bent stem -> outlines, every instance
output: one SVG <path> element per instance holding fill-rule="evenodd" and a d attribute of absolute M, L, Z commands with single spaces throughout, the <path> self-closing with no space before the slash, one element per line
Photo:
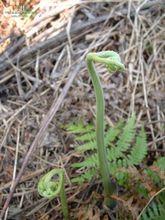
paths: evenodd
<path fill-rule="evenodd" d="M 44 175 L 40 180 L 38 184 L 38 191 L 40 195 L 46 198 L 51 199 L 55 198 L 56 196 L 60 195 L 61 202 L 62 208 L 63 213 L 64 217 L 65 220 L 69 220 L 70 219 L 69 216 L 67 201 L 65 192 L 64 179 L 64 171 L 60 169 L 53 169 Z M 52 181 L 52 177 L 56 175 L 58 175 L 58 181 Z"/>
<path fill-rule="evenodd" d="M 105 205 L 109 206 L 113 203 L 110 198 L 114 190 L 114 186 L 110 180 L 110 175 L 107 158 L 106 155 L 106 148 L 104 142 L 104 121 L 105 107 L 104 102 L 103 91 L 99 77 L 95 69 L 93 61 L 100 63 L 105 64 L 107 68 L 110 72 L 116 72 L 114 71 L 124 70 L 124 66 L 121 62 L 119 55 L 113 51 L 102 51 L 104 52 L 92 53 L 87 54 L 86 59 L 88 71 L 92 80 L 92 81 L 94 88 L 96 99 L 96 136 L 97 148 L 99 165 L 99 169 L 103 184 L 105 200 Z"/>

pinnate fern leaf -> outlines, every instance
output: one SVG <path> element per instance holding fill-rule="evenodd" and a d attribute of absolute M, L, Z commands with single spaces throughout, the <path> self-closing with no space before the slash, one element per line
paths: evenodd
<path fill-rule="evenodd" d="M 90 170 L 86 170 L 84 173 L 77 177 L 71 179 L 71 182 L 74 182 L 72 183 L 77 182 L 82 183 L 86 181 L 88 181 L 88 182 L 92 179 L 95 174 L 96 176 L 96 170 L 94 169 L 88 169 Z"/>
<path fill-rule="evenodd" d="M 84 144 L 76 147 L 76 151 L 79 152 L 83 152 L 91 150 L 95 150 L 96 148 L 96 140 L 91 140 L 91 141 Z"/>
<path fill-rule="evenodd" d="M 94 126 L 91 124 L 89 124 L 86 126 L 85 127 L 82 121 L 79 122 L 74 124 L 75 123 L 70 124 L 67 126 L 67 130 L 69 133 L 76 134 L 80 133 L 82 134 L 87 133 L 94 129 Z"/>
<path fill-rule="evenodd" d="M 164 220 L 165 214 L 165 188 L 163 188 L 159 194 L 151 200 L 151 203 L 150 201 L 147 207 L 145 207 L 145 208 L 140 215 L 138 219 L 139 220 L 147 220 L 151 219 L 156 220 Z"/>
<path fill-rule="evenodd" d="M 97 167 L 98 165 L 98 161 L 97 154 L 93 154 L 87 157 L 81 162 L 76 163 L 72 164 L 72 167 L 76 168 L 87 167 Z"/>
<path fill-rule="evenodd" d="M 144 127 L 142 127 L 141 131 L 140 131 L 138 136 L 136 138 L 136 142 L 132 149 L 131 154 L 129 156 L 129 165 L 131 166 L 141 164 L 139 163 L 143 160 L 147 153 L 147 149 L 146 134 L 144 130 Z"/>
<path fill-rule="evenodd" d="M 133 140 L 135 133 L 135 123 L 136 117 L 134 113 L 132 116 L 132 117 L 129 118 L 128 121 L 123 129 L 123 133 L 122 133 L 118 142 L 117 143 L 117 147 L 119 150 L 119 155 L 116 155 L 116 157 L 121 157 L 123 152 L 126 152 L 130 146 L 132 140 Z"/>
<path fill-rule="evenodd" d="M 161 157 L 153 164 L 159 167 L 161 171 L 165 172 L 165 157 Z"/>
<path fill-rule="evenodd" d="M 120 168 L 126 168 L 140 164 L 146 155 L 147 153 L 147 149 L 146 136 L 143 126 L 139 133 L 136 137 L 136 140 L 134 145 L 135 133 L 135 125 L 136 117 L 133 113 L 124 126 L 123 122 L 118 123 L 117 126 L 108 129 L 105 134 L 105 144 L 107 148 L 107 157 L 109 164 L 108 164 L 111 174 L 115 176 L 117 172 L 120 173 Z M 76 141 L 77 141 L 83 144 L 75 147 L 76 151 L 83 155 L 83 161 L 72 164 L 72 168 L 73 167 L 77 169 L 87 168 L 88 169 L 87 175 L 86 173 L 86 171 L 78 177 L 74 178 L 74 182 L 81 182 L 87 180 L 84 175 L 86 174 L 88 177 L 89 172 L 92 177 L 93 172 L 90 171 L 96 168 L 95 171 L 96 172 L 98 165 L 98 158 L 96 152 L 96 141 L 95 137 L 96 137 L 94 126 L 91 125 L 87 126 L 87 129 L 81 124 L 80 126 L 78 125 L 71 126 L 68 130 L 72 133 L 76 135 Z M 119 176 L 123 175 L 117 175 L 119 180 Z M 77 129 L 76 131 L 73 129 Z"/>
<path fill-rule="evenodd" d="M 91 131 L 90 133 L 86 133 L 82 135 L 76 137 L 75 140 L 85 142 L 91 141 L 96 139 L 96 135 L 95 131 Z"/>

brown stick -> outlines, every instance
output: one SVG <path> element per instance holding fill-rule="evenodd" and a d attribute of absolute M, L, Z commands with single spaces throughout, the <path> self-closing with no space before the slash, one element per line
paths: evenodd
<path fill-rule="evenodd" d="M 10 48 L 9 47 L 9 51 L 5 52 L 4 54 L 0 56 L 0 72 L 4 71 L 7 67 L 10 67 L 10 63 L 8 61 L 8 57 L 10 57 L 12 63 L 15 64 L 19 58 L 19 62 L 23 61 L 21 60 L 25 60 L 30 56 L 36 56 L 36 54 L 39 50 L 41 55 L 50 49 L 55 47 L 56 46 L 61 44 L 67 40 L 67 36 L 66 31 L 63 31 L 56 36 L 46 40 L 42 42 L 35 43 L 32 45 L 30 45 L 30 48 L 24 47 L 19 53 L 14 56 L 13 53 L 13 47 L 15 48 L 16 47 L 12 45 L 12 48 Z M 72 26 L 71 33 L 70 33 L 72 37 L 79 33 L 84 32 L 88 27 L 88 29 L 93 26 L 104 21 L 108 18 L 108 14 L 101 16 L 96 19 L 93 20 L 82 24 L 81 25 L 77 23 Z M 25 41 L 25 37 L 22 37 L 19 42 L 20 43 L 22 44 Z"/>
<path fill-rule="evenodd" d="M 37 134 L 25 157 L 21 168 L 14 182 L 7 199 L 6 200 L 2 210 L 0 214 L 0 219 L 2 219 L 8 207 L 13 195 L 16 188 L 28 164 L 30 158 L 35 149 L 42 143 L 44 136 L 44 135 L 49 124 L 55 115 L 63 101 L 73 81 L 81 66 L 82 60 L 84 56 L 79 60 L 80 64 L 75 68 L 75 70 L 69 74 L 67 83 L 66 84 L 60 95 L 57 100 L 57 102 L 55 99 L 50 109 L 46 115 L 41 123 L 41 126 L 38 133 Z"/>

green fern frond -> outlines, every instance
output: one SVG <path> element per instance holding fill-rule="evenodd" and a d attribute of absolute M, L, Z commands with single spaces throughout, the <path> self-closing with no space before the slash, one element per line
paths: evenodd
<path fill-rule="evenodd" d="M 107 157 L 109 162 L 114 162 L 119 158 L 124 156 L 120 149 L 117 147 L 115 146 L 110 149 L 107 149 Z"/>
<path fill-rule="evenodd" d="M 140 215 L 138 219 L 139 220 L 147 220 L 151 219 L 156 220 L 164 220 L 165 214 L 165 188 L 163 188 L 160 193 L 155 196 L 157 197 L 153 197 L 149 203 L 144 209 Z"/>
<path fill-rule="evenodd" d="M 84 142 L 88 142 L 96 139 L 96 132 L 94 131 L 90 131 L 92 132 L 86 133 L 75 138 L 75 140 Z"/>
<path fill-rule="evenodd" d="M 135 114 L 132 114 L 131 118 L 128 119 L 128 121 L 123 129 L 124 130 L 120 137 L 119 141 L 117 142 L 117 146 L 120 150 L 120 152 L 126 152 L 130 146 L 132 140 L 133 140 L 135 133 L 135 122 L 136 118 Z M 120 155 L 117 156 L 120 157 Z"/>
<path fill-rule="evenodd" d="M 92 131 L 92 132 L 81 135 L 80 136 L 75 138 L 75 140 L 82 141 L 86 143 L 82 145 L 81 145 L 77 147 L 76 146 L 76 151 L 79 152 L 84 152 L 90 150 L 95 150 L 97 148 L 96 143 L 96 135 L 95 131 Z M 121 129 L 123 126 L 123 122 L 120 122 L 116 127 L 108 129 L 108 130 L 105 135 L 105 145 L 107 146 L 113 142 L 118 136 L 121 131 Z"/>
<path fill-rule="evenodd" d="M 115 166 L 113 166 L 111 170 L 113 171 L 113 169 L 118 169 L 123 167 L 126 168 L 130 166 L 135 166 L 141 163 L 142 159 L 143 160 L 147 153 L 147 147 L 146 136 L 143 126 L 138 136 L 136 138 L 136 142 L 131 149 L 131 152 L 126 153 L 128 154 L 123 154 L 120 149 L 119 147 L 114 147 L 107 151 L 108 159 L 112 164 L 113 160 L 115 164 Z M 117 158 L 121 157 L 120 158 L 120 159 Z M 111 164 L 110 167 L 112 166 Z"/>
<path fill-rule="evenodd" d="M 86 172 L 77 177 L 71 179 L 71 182 L 76 183 L 82 183 L 86 181 L 90 181 L 93 177 L 94 176 L 96 175 L 96 170 L 94 169 L 90 169 L 86 171 L 84 171 Z"/>
<path fill-rule="evenodd" d="M 120 133 L 123 126 L 124 125 L 123 122 L 119 122 L 115 127 L 111 128 L 109 128 L 105 135 L 105 145 L 107 146 L 111 143 L 117 138 Z"/>
<path fill-rule="evenodd" d="M 136 138 L 136 142 L 131 151 L 131 154 L 128 156 L 129 160 L 128 160 L 129 162 L 129 166 L 138 165 L 143 160 L 147 153 L 147 149 L 146 134 L 143 126 L 141 130 L 139 133 L 139 134 Z"/>
<path fill-rule="evenodd" d="M 76 147 L 76 151 L 79 152 L 83 152 L 96 149 L 96 141 L 94 140 L 95 141 L 88 142 L 82 145 Z"/>
<path fill-rule="evenodd" d="M 117 172 L 119 173 L 120 168 L 126 168 L 138 165 L 143 160 L 147 153 L 146 135 L 143 127 L 136 138 L 135 144 L 133 146 L 133 142 L 135 138 L 135 125 L 136 117 L 134 113 L 132 115 L 125 124 L 125 126 L 123 122 L 118 123 L 115 127 L 108 129 L 105 135 L 105 142 L 107 149 L 107 157 L 109 164 L 108 164 L 111 174 L 115 177 Z M 87 126 L 82 127 L 82 123 L 79 127 L 79 125 L 73 126 L 75 127 L 71 129 L 76 136 L 76 140 L 85 143 L 76 147 L 75 146 L 76 151 L 83 155 L 83 161 L 79 162 L 73 164 L 72 167 L 79 169 L 84 168 L 92 169 L 98 167 L 98 158 L 96 152 L 96 142 L 95 135 L 94 126 L 90 125 L 86 131 Z M 86 180 L 88 179 L 80 176 L 87 174 L 85 170 L 83 171 L 86 173 L 80 174 L 81 175 L 74 180 L 80 182 Z M 118 174 L 118 179 L 122 176 L 122 174 Z M 78 129 L 78 132 L 74 130 L 74 129 Z M 121 178 L 119 181 L 122 182 Z M 96 174 L 96 169 L 95 172 Z M 91 174 L 92 176 L 92 171 Z"/>
<path fill-rule="evenodd" d="M 153 164 L 159 167 L 161 171 L 165 172 L 165 157 L 161 157 Z"/>
<path fill-rule="evenodd" d="M 107 150 L 107 157 L 110 162 L 114 161 L 114 162 L 118 159 L 122 157 L 122 158 L 124 157 L 124 153 L 127 151 L 130 146 L 132 140 L 133 140 L 135 133 L 134 129 L 135 127 L 135 121 L 136 117 L 134 113 L 131 118 L 129 118 L 127 123 L 126 124 L 123 129 L 123 133 L 120 136 L 116 146 L 111 146 L 111 148 Z M 122 124 L 115 130 L 115 134 L 119 135 L 121 132 Z M 120 132 L 118 132 L 118 131 L 120 127 Z M 112 143 L 109 143 L 109 145 L 112 145 Z M 126 161 L 123 161 L 124 165 L 125 164 L 124 162 Z M 113 141 L 115 139 L 114 137 Z"/>
<path fill-rule="evenodd" d="M 67 130 L 69 133 L 76 134 L 80 133 L 82 134 L 87 133 L 93 130 L 94 128 L 95 127 L 91 124 L 89 124 L 86 126 L 85 127 L 82 121 L 79 122 L 74 124 L 75 123 L 70 124 L 67 126 Z"/>
<path fill-rule="evenodd" d="M 86 126 L 83 125 L 82 121 L 79 122 L 81 123 L 74 124 L 70 124 L 67 126 L 67 130 L 68 132 L 76 135 L 75 139 L 76 141 L 80 141 L 84 143 L 85 144 L 80 145 L 75 147 L 77 152 L 84 152 L 90 150 L 96 149 L 96 134 L 94 128 L 95 127 L 91 124 L 89 124 Z"/>
<path fill-rule="evenodd" d="M 97 167 L 98 165 L 98 161 L 97 154 L 93 154 L 87 157 L 81 162 L 79 162 L 72 164 L 72 167 L 76 168 L 87 167 Z"/>
<path fill-rule="evenodd" d="M 86 143 L 82 145 L 81 145 L 77 147 L 76 146 L 76 151 L 80 152 L 84 152 L 89 150 L 93 150 L 97 148 L 96 145 L 96 135 L 95 131 L 92 131 L 92 132 L 81 135 L 80 136 L 75 138 L 75 140 L 82 141 Z M 123 122 L 120 122 L 116 127 L 108 129 L 108 130 L 105 135 L 105 145 L 107 146 L 115 140 L 118 136 L 121 131 L 121 129 L 123 126 Z"/>

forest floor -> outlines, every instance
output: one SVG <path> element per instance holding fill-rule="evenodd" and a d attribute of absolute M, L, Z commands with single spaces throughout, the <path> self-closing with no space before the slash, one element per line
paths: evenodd
<path fill-rule="evenodd" d="M 0 156 L 0 210 L 5 211 L 4 219 L 44 219 L 62 219 L 60 199 L 49 200 L 40 196 L 37 191 L 37 184 L 41 176 L 49 170 L 60 167 L 65 170 L 67 198 L 72 219 L 115 219 L 112 213 L 106 212 L 102 204 L 102 191 L 99 179 L 81 185 L 71 183 L 70 179 L 75 173 L 70 165 L 79 158 L 74 149 L 74 137 L 67 132 L 66 127 L 69 123 L 74 123 L 82 119 L 86 125 L 89 122 L 95 123 L 95 98 L 91 82 L 86 68 L 85 57 L 88 52 L 93 51 L 113 50 L 118 52 L 126 68 L 124 73 L 109 74 L 102 65 L 97 65 L 97 69 L 100 75 L 105 97 L 106 121 L 111 127 L 121 119 L 127 119 L 133 111 L 137 114 L 137 128 L 143 124 L 147 133 L 147 139 L 148 153 L 144 162 L 145 166 L 152 166 L 155 160 L 164 155 L 165 149 L 165 75 L 163 71 L 164 47 L 164 17 L 163 13 L 164 9 L 163 1 L 131 1 L 127 0 L 109 1 L 62 1 L 54 0 L 50 1 L 43 0 L 34 2 L 31 6 L 24 4 L 21 14 L 17 7 L 17 16 L 10 13 L 15 9 L 6 6 L 5 17 L 1 15 L 0 42 Z M 145 205 L 147 201 L 118 195 L 116 199 L 119 203 L 120 213 L 128 213 L 122 218 L 127 220 L 129 211 L 133 220 L 142 209 L 139 204 Z M 159 189 L 155 187 L 149 194 L 153 196 Z M 14 193 L 9 192 L 14 187 Z M 17 176 L 22 168 L 19 178 Z M 4 10 L 4 4 L 0 9 Z M 5 202 L 8 197 L 8 203 Z"/>

